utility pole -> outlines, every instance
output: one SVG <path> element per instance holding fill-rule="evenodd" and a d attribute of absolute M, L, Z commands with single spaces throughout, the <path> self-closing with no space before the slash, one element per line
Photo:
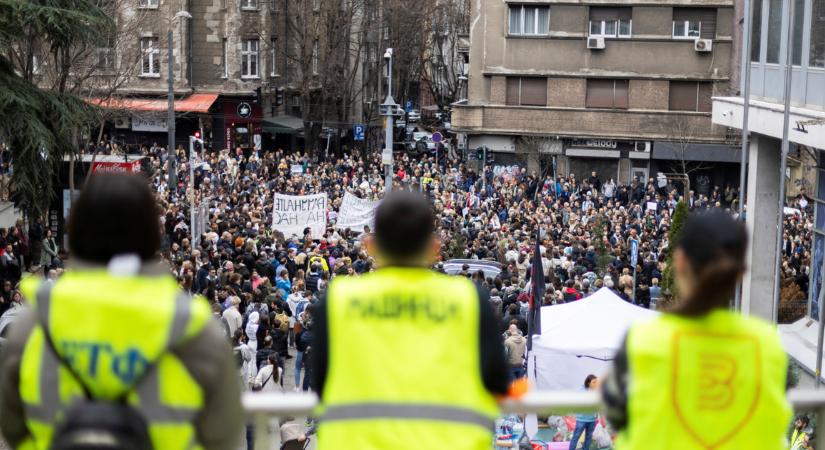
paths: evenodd
<path fill-rule="evenodd" d="M 170 24 L 167 37 L 168 45 L 168 73 L 167 75 L 168 87 L 167 95 L 168 105 L 167 126 L 168 130 L 168 145 L 167 143 L 168 159 L 167 165 L 168 169 L 168 182 L 167 189 L 171 195 L 176 191 L 177 181 L 175 139 L 175 135 L 176 131 L 175 126 L 174 93 L 174 72 L 173 68 L 174 62 L 173 47 L 173 33 L 171 23 Z"/>
<path fill-rule="evenodd" d="M 385 195 L 389 194 L 392 190 L 393 179 L 392 175 L 393 119 L 397 106 L 392 96 L 392 64 L 393 48 L 387 48 L 384 55 L 386 62 L 386 76 L 388 80 L 388 84 L 387 95 L 382 106 L 382 112 L 385 117 L 385 147 L 382 153 L 382 162 L 385 166 Z"/>
<path fill-rule="evenodd" d="M 167 149 L 168 161 L 168 176 L 167 189 L 170 194 L 175 193 L 177 182 L 175 140 L 175 135 L 174 84 L 174 57 L 173 52 L 174 48 L 173 37 L 173 20 L 178 18 L 183 19 L 192 19 L 190 12 L 181 10 L 177 12 L 174 17 L 166 19 L 168 26 L 167 42 L 168 44 L 168 57 L 167 61 L 168 67 L 167 75 L 168 87 L 167 95 L 168 105 L 167 117 L 168 139 Z"/>

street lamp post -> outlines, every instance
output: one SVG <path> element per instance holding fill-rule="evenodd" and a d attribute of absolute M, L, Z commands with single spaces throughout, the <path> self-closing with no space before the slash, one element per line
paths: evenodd
<path fill-rule="evenodd" d="M 188 11 L 178 11 L 173 18 L 168 20 L 168 31 L 167 35 L 168 51 L 168 72 L 167 76 L 168 86 L 167 94 L 168 106 L 167 117 L 168 139 L 167 147 L 168 165 L 168 181 L 167 188 L 170 194 L 175 192 L 177 184 L 175 138 L 175 134 L 174 85 L 174 69 L 173 71 L 174 59 L 173 51 L 174 47 L 173 40 L 172 20 L 178 18 L 191 19 L 192 17 Z"/>
<path fill-rule="evenodd" d="M 392 160 L 393 138 L 393 119 L 397 106 L 392 96 L 392 64 L 393 48 L 387 48 L 384 55 L 386 62 L 386 74 L 388 81 L 387 97 L 382 105 L 382 113 L 385 117 L 385 147 L 382 153 L 382 162 L 385 166 L 385 195 L 392 191 Z"/>

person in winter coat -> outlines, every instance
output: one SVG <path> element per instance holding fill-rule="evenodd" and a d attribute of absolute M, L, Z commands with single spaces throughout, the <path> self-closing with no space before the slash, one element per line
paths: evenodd
<path fill-rule="evenodd" d="M 277 366 L 277 355 L 271 353 L 267 358 L 267 363 L 258 372 L 255 378 L 253 385 L 254 390 L 266 392 L 282 392 L 283 390 L 280 384 L 280 378 L 282 374 L 282 370 Z"/>
<path fill-rule="evenodd" d="M 51 229 L 47 229 L 45 238 L 43 239 L 39 258 L 39 265 L 44 269 L 44 276 L 48 271 L 49 269 L 53 267 L 55 258 L 57 258 L 59 248 L 54 239 Z"/>
<path fill-rule="evenodd" d="M 510 325 L 508 331 L 509 336 L 504 342 L 505 349 L 507 356 L 507 361 L 511 375 L 513 380 L 522 378 L 526 375 L 523 364 L 523 359 L 526 347 L 526 340 L 516 325 Z"/>
<path fill-rule="evenodd" d="M 572 279 L 565 282 L 565 288 L 563 291 L 563 301 L 566 303 L 582 299 L 582 295 L 575 289 L 574 285 L 574 281 Z"/>
<path fill-rule="evenodd" d="M 258 311 L 253 311 L 250 315 L 246 326 L 245 331 L 248 341 L 248 345 L 253 351 L 257 351 L 258 344 L 257 337 L 257 332 L 259 327 L 260 315 Z"/>

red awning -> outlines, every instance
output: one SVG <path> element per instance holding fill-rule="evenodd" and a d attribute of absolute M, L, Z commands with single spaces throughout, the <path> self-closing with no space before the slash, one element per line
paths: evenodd
<path fill-rule="evenodd" d="M 108 99 L 90 98 L 89 103 L 106 108 L 111 109 L 141 111 L 155 111 L 159 112 L 168 110 L 168 101 L 165 99 L 121 98 L 112 98 Z M 176 99 L 174 104 L 176 112 L 185 112 L 206 113 L 217 98 L 219 94 L 213 93 L 195 93 L 183 99 Z"/>

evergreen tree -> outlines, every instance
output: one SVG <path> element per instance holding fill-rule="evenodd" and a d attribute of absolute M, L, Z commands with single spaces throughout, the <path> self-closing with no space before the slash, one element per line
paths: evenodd
<path fill-rule="evenodd" d="M 601 277 L 606 274 L 608 265 L 609 265 L 613 258 L 608 247 L 604 242 L 608 231 L 608 223 L 604 215 L 600 214 L 594 223 L 593 234 L 593 245 L 597 253 L 596 264 L 596 273 Z"/>
<path fill-rule="evenodd" d="M 92 118 L 92 107 L 70 91 L 72 69 L 88 61 L 78 61 L 73 58 L 78 47 L 97 45 L 112 26 L 112 20 L 91 0 L 0 0 L 0 48 L 5 49 L 0 55 L 0 140 L 10 151 L 13 168 L 10 189 L 15 205 L 30 216 L 41 216 L 47 211 L 59 167 L 65 156 L 77 151 L 77 137 L 80 131 Z M 49 69 L 49 80 L 36 73 L 45 67 Z"/>
<path fill-rule="evenodd" d="M 675 246 L 678 241 L 684 223 L 689 213 L 687 205 L 684 201 L 679 201 L 674 210 L 668 235 L 668 244 L 666 265 L 661 282 L 662 289 L 670 291 L 673 299 L 679 298 L 673 272 L 673 254 Z"/>

